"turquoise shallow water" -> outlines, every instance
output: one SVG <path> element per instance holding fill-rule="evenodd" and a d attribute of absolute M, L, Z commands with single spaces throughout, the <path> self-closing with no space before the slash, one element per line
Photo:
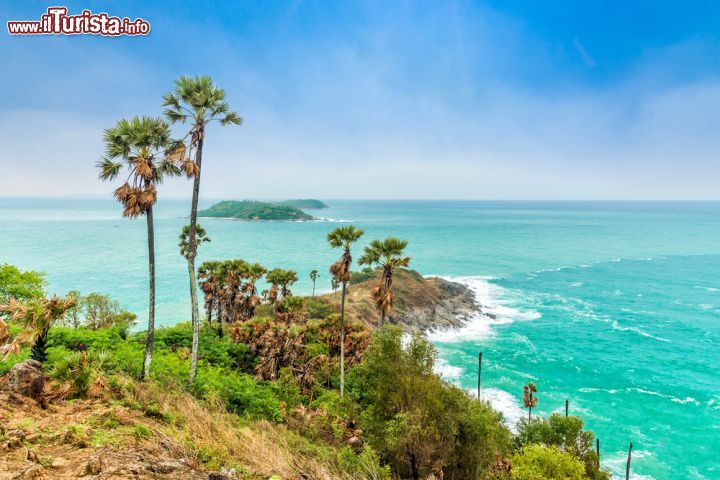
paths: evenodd
<path fill-rule="evenodd" d="M 716 455 L 720 448 L 720 381 L 716 374 L 720 356 L 720 203 L 439 202 L 435 201 L 328 201 L 333 209 L 313 213 L 336 221 L 293 223 L 253 223 L 216 219 L 201 221 L 213 241 L 201 249 L 201 260 L 237 257 L 298 270 L 301 280 L 295 291 L 310 292 L 309 270 L 316 268 L 321 272 L 319 290 L 329 290 L 327 266 L 337 255 L 323 242 L 326 233 L 346 219 L 367 230 L 365 240 L 393 234 L 408 239 L 414 267 L 424 274 L 455 278 L 470 285 L 495 320 L 479 316 L 459 331 L 430 334 L 440 351 L 439 373 L 468 389 L 474 389 L 477 351 L 484 351 L 483 394 L 512 419 L 522 414 L 519 408 L 523 383 L 534 380 L 540 388 L 539 414 L 560 410 L 566 398 L 601 438 L 603 464 L 617 473 L 621 472 L 629 440 L 634 442 L 633 478 L 720 479 Z M 52 290 L 62 293 L 71 289 L 107 292 L 142 315 L 147 307 L 145 222 L 120 219 L 118 206 L 108 199 L 0 198 L 0 261 L 47 272 Z M 188 319 L 187 283 L 182 259 L 177 252 L 177 238 L 189 205 L 186 200 L 165 200 L 157 208 L 158 324 L 169 324 Z"/>

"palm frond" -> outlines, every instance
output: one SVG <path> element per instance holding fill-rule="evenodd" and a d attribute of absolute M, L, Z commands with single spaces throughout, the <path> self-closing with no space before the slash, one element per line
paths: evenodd
<path fill-rule="evenodd" d="M 115 162 L 108 158 L 104 157 L 96 163 L 97 168 L 100 170 L 98 175 L 101 180 L 111 180 L 115 178 L 119 173 L 123 165 L 119 162 Z"/>

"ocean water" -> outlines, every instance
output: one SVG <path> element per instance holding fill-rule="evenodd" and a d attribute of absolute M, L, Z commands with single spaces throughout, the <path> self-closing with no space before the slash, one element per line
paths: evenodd
<path fill-rule="evenodd" d="M 720 377 L 720 203 L 379 201 L 328 201 L 332 209 L 309 213 L 329 219 L 316 222 L 246 222 L 218 219 L 201 219 L 213 242 L 202 246 L 199 260 L 237 258 L 298 270 L 300 279 L 295 292 L 310 293 L 309 270 L 319 269 L 318 291 L 329 291 L 328 265 L 339 255 L 325 244 L 326 232 L 349 220 L 367 231 L 356 252 L 370 239 L 394 235 L 407 239 L 413 267 L 422 273 L 454 279 L 469 284 L 492 319 L 479 314 L 462 329 L 429 334 L 439 351 L 438 371 L 448 380 L 472 391 L 476 386 L 477 352 L 483 351 L 483 396 L 504 412 L 510 424 L 521 416 L 522 385 L 533 380 L 539 387 L 538 415 L 563 410 L 565 399 L 600 438 L 603 465 L 619 475 L 624 469 L 628 442 L 634 442 L 633 479 L 720 479 Z M 72 289 L 108 293 L 143 317 L 147 307 L 145 221 L 120 219 L 120 208 L 109 198 L 0 198 L 0 261 L 47 272 L 51 291 L 62 293 Z M 190 318 L 186 269 L 177 249 L 177 237 L 190 207 L 188 200 L 161 200 L 156 213 L 158 324 L 167 325 Z"/>

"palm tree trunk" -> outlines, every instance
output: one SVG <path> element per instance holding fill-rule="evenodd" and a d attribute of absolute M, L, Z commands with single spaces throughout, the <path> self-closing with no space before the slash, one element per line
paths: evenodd
<path fill-rule="evenodd" d="M 191 312 L 193 333 L 190 370 L 189 377 L 191 384 L 195 381 L 197 371 L 197 367 L 199 346 L 199 315 L 197 295 L 197 285 L 195 271 L 195 258 L 197 253 L 196 234 L 197 213 L 198 207 L 200 183 L 201 168 L 204 137 L 204 128 L 200 128 L 198 134 L 199 135 L 195 161 L 197 168 L 197 172 L 194 178 L 189 230 L 188 241 L 188 267 L 190 284 L 191 302 Z"/>
<path fill-rule="evenodd" d="M 344 396 L 344 366 L 345 344 L 344 314 L 344 309 L 346 293 L 346 283 L 348 282 L 343 282 L 342 287 L 341 313 L 340 324 L 340 391 L 341 397 Z"/>
<path fill-rule="evenodd" d="M 147 378 L 150 372 L 150 368 L 152 360 L 154 344 L 155 299 L 155 262 L 154 239 L 154 228 L 152 207 L 150 207 L 146 213 L 147 228 L 148 234 L 148 254 L 149 276 L 149 307 L 148 326 L 144 359 L 142 374 L 143 379 Z"/>
<path fill-rule="evenodd" d="M 313 284 L 312 297 L 315 297 L 315 280 L 313 280 Z"/>
<path fill-rule="evenodd" d="M 46 350 L 47 346 L 47 332 L 45 332 L 40 335 L 37 338 L 31 349 L 31 358 L 43 364 L 47 359 L 47 354 Z"/>
<path fill-rule="evenodd" d="M 197 299 L 197 288 L 193 258 L 189 256 L 188 265 L 188 269 L 190 281 L 191 302 L 192 314 L 192 327 L 193 331 L 192 344 L 192 352 L 189 376 L 190 384 L 194 382 L 196 377 L 197 371 L 199 344 L 199 332 L 200 326 L 199 313 Z"/>

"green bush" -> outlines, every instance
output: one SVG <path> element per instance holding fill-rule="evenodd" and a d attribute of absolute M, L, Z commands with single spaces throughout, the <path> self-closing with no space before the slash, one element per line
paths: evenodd
<path fill-rule="evenodd" d="M 547 447 L 536 444 L 526 445 L 522 450 L 513 455 L 511 459 L 511 480 L 581 480 L 585 479 L 583 464 L 578 460 L 568 453 L 563 452 L 554 447 Z"/>
<path fill-rule="evenodd" d="M 47 283 L 44 273 L 33 271 L 22 271 L 13 265 L 7 264 L 0 264 L 0 303 L 4 303 L 7 299 L 11 297 L 19 301 L 42 297 Z"/>
<path fill-rule="evenodd" d="M 252 418 L 263 418 L 275 421 L 282 421 L 280 403 L 271 386 L 257 383 L 252 377 L 246 374 L 237 374 L 222 368 L 211 366 L 206 366 L 199 370 L 196 382 L 190 389 L 202 398 L 215 395 L 222 400 L 230 411 L 248 416 Z"/>
<path fill-rule="evenodd" d="M 361 271 L 357 271 L 351 272 L 350 283 L 351 285 L 361 283 L 370 280 L 376 279 L 377 275 L 376 271 L 371 267 L 364 267 Z"/>
<path fill-rule="evenodd" d="M 584 425 L 582 418 L 575 416 L 566 417 L 557 413 L 552 415 L 547 419 L 535 418 L 529 421 L 525 419 L 521 420 L 518 426 L 519 431 L 516 440 L 519 447 L 534 444 L 539 444 L 547 446 L 554 446 L 578 459 L 584 464 L 587 477 L 594 480 L 605 480 L 610 478 L 609 474 L 599 469 L 599 463 L 597 455 L 594 449 L 594 433 L 583 429 Z"/>
<path fill-rule="evenodd" d="M 342 468 L 351 475 L 356 478 L 366 480 L 391 480 L 390 466 L 382 465 L 378 455 L 370 446 L 366 445 L 360 453 L 356 453 L 350 446 L 342 446 L 339 452 L 339 462 Z"/>
<path fill-rule="evenodd" d="M 122 329 L 116 328 L 94 330 L 84 327 L 80 328 L 60 327 L 54 327 L 49 331 L 48 338 L 48 344 L 51 346 L 59 346 L 72 351 L 82 351 L 91 349 L 98 350 L 113 350 L 117 344 L 125 342 L 122 335 Z"/>
<path fill-rule="evenodd" d="M 305 300 L 305 306 L 309 313 L 309 318 L 318 319 L 323 319 L 335 313 L 335 308 L 323 299 L 318 298 L 306 297 Z"/>
<path fill-rule="evenodd" d="M 360 423 L 368 442 L 401 477 L 423 478 L 441 464 L 445 479 L 477 479 L 481 471 L 488 471 L 495 459 L 510 449 L 510 434 L 502 424 L 502 417 L 487 405 L 471 399 L 465 392 L 442 381 L 432 370 L 435 357 L 435 348 L 421 336 L 414 336 L 407 347 L 403 348 L 403 332 L 398 327 L 390 326 L 377 331 L 361 363 L 350 371 L 348 377 L 348 390 L 363 408 Z"/>

